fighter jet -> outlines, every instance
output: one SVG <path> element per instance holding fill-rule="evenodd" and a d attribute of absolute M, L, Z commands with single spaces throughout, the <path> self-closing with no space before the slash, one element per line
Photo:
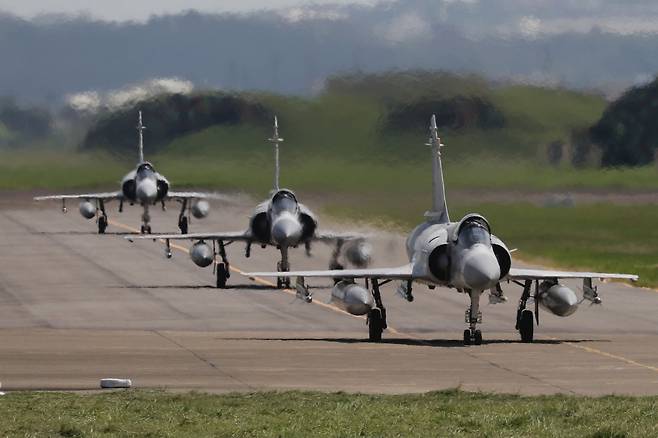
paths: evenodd
<path fill-rule="evenodd" d="M 185 239 L 195 241 L 190 250 L 191 259 L 198 267 L 216 266 L 216 284 L 218 288 L 225 288 L 230 274 L 229 263 L 225 247 L 234 242 L 246 242 L 246 257 L 250 256 L 252 243 L 265 248 L 270 245 L 280 250 L 281 258 L 277 265 L 277 272 L 286 272 L 290 270 L 289 249 L 304 245 L 307 255 L 311 255 L 312 242 L 319 241 L 336 245 L 330 263 L 331 270 L 343 268 L 341 261 L 363 268 L 369 264 L 371 247 L 365 240 L 365 236 L 357 234 L 344 234 L 319 231 L 317 218 L 308 207 L 300 203 L 292 190 L 280 188 L 279 181 L 280 170 L 279 155 L 279 146 L 283 139 L 279 137 L 277 117 L 274 121 L 273 136 L 267 140 L 275 145 L 275 165 L 274 186 L 269 199 L 259 204 L 255 209 L 249 220 L 248 228 L 244 231 L 227 232 L 194 233 L 183 236 L 167 234 L 135 237 L 140 238 L 164 240 L 166 246 L 165 253 L 168 258 L 172 257 L 170 241 Z M 277 288 L 290 287 L 290 278 L 281 276 L 277 278 Z M 215 263 L 218 255 L 222 262 Z M 132 236 L 127 236 L 127 240 L 132 240 Z M 212 247 L 207 243 L 212 240 Z"/>
<path fill-rule="evenodd" d="M 34 197 L 35 201 L 54 200 L 62 200 L 62 212 L 67 213 L 66 200 L 80 200 L 79 211 L 81 215 L 87 219 L 96 218 L 99 234 L 105 233 L 108 225 L 108 217 L 105 206 L 106 201 L 119 200 L 119 213 L 123 211 L 124 202 L 141 205 L 143 209 L 141 229 L 142 234 L 151 233 L 150 216 L 150 207 L 159 203 L 164 211 L 166 201 L 177 201 L 181 203 L 181 208 L 178 220 L 178 226 L 182 234 L 187 234 L 191 215 L 198 219 L 208 216 L 210 206 L 206 199 L 226 199 L 226 197 L 216 194 L 193 192 L 179 192 L 171 191 L 169 181 L 155 170 L 154 166 L 149 162 L 144 160 L 143 145 L 143 132 L 146 128 L 142 121 L 142 112 L 139 111 L 137 128 L 138 132 L 138 142 L 139 160 L 137 166 L 122 179 L 120 191 L 112 192 L 46 196 Z"/>
<path fill-rule="evenodd" d="M 469 325 L 463 334 L 464 345 L 482 344 L 482 333 L 476 326 L 482 322 L 480 299 L 484 291 L 489 290 L 490 303 L 506 302 L 500 283 L 507 281 L 523 286 L 523 293 L 516 311 L 516 327 L 523 342 L 532 342 L 534 328 L 533 311 L 525 308 L 529 299 L 533 297 L 535 305 L 534 317 L 539 324 L 539 306 L 558 316 L 572 315 L 583 300 L 599 304 L 601 300 L 591 279 L 619 279 L 638 280 L 637 275 L 584 272 L 570 272 L 512 268 L 511 252 L 502 240 L 492 234 L 489 222 L 481 214 L 468 214 L 456 223 L 450 220 L 446 202 L 441 157 L 441 144 L 434 115 L 430 122 L 430 137 L 428 145 L 432 150 L 433 209 L 425 214 L 425 220 L 412 231 L 406 242 L 409 264 L 392 268 L 285 272 L 287 273 L 257 272 L 245 273 L 249 277 L 278 276 L 297 277 L 296 286 L 297 294 L 309 302 L 313 300 L 304 279 L 308 277 L 329 277 L 337 281 L 331 293 L 334 304 L 351 314 L 367 316 L 370 341 L 380 341 L 383 330 L 387 328 L 386 312 L 380 292 L 380 286 L 392 281 L 401 281 L 397 292 L 409 301 L 413 301 L 412 286 L 414 282 L 429 285 L 430 289 L 440 286 L 452 288 L 469 296 L 470 304 L 465 313 L 465 322 Z M 559 279 L 583 279 L 583 298 L 579 300 L 574 291 L 560 284 Z M 355 282 L 356 279 L 365 279 L 365 288 Z"/>

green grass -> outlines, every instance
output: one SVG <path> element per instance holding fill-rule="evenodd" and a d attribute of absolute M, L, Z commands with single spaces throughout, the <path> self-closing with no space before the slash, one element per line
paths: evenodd
<path fill-rule="evenodd" d="M 3 420 L 0 424 L 0 435 L 34 437 L 344 437 L 350 436 L 381 437 L 440 436 L 535 437 L 608 437 L 655 436 L 658 432 L 658 397 L 622 397 L 612 396 L 597 398 L 566 396 L 529 397 L 467 393 L 454 390 L 404 396 L 329 394 L 306 392 L 261 393 L 238 395 L 173 394 L 161 392 L 134 391 L 92 395 L 49 393 L 18 393 L 5 395 L 1 401 Z"/>
<path fill-rule="evenodd" d="M 41 188 L 49 188 L 55 190 L 78 188 L 93 188 L 114 184 L 118 187 L 121 178 L 133 168 L 134 163 L 122 163 L 114 159 L 105 153 L 84 154 L 67 151 L 58 151 L 39 149 L 0 152 L 0 189 L 11 190 L 17 190 Z"/>
<path fill-rule="evenodd" d="M 489 221 L 495 234 L 506 242 L 509 248 L 519 248 L 512 257 L 565 269 L 591 270 L 609 272 L 635 273 L 640 275 L 640 285 L 658 287 L 658 205 L 636 205 L 626 206 L 598 204 L 569 207 L 543 207 L 514 201 L 512 192 L 509 203 L 497 204 L 476 204 L 452 203 L 451 220 L 459 220 L 465 213 L 476 212 L 484 215 Z M 422 214 L 427 208 L 429 195 L 424 193 L 408 197 L 398 204 L 392 204 L 384 197 L 364 199 L 345 200 L 339 204 L 328 205 L 325 212 L 338 216 L 369 221 L 376 219 L 407 233 L 422 220 Z"/>

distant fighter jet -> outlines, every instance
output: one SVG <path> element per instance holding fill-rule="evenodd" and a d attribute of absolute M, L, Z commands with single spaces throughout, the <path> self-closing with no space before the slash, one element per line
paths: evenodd
<path fill-rule="evenodd" d="M 288 272 L 284 273 L 260 272 L 245 273 L 249 277 L 275 276 L 297 277 L 296 288 L 298 294 L 310 303 L 311 295 L 304 281 L 304 277 L 329 277 L 337 281 L 332 291 L 332 301 L 343 310 L 356 315 L 368 314 L 369 337 L 371 341 L 379 341 L 387 325 L 386 312 L 380 293 L 380 286 L 394 280 L 402 280 L 397 292 L 409 301 L 413 301 L 412 282 L 426 283 L 432 289 L 437 286 L 445 286 L 469 295 L 471 304 L 464 314 L 468 326 L 463 335 L 463 344 L 482 344 L 482 333 L 476 327 L 482 320 L 479 304 L 483 291 L 490 290 L 490 303 L 506 302 L 500 283 L 504 281 L 512 282 L 524 288 L 516 313 L 516 326 L 523 342 L 533 342 L 533 311 L 525 308 L 529 299 L 534 298 L 537 323 L 539 306 L 558 316 L 572 315 L 583 300 L 601 303 L 596 287 L 592 287 L 592 278 L 638 280 L 636 275 L 581 272 L 549 271 L 511 268 L 511 253 L 502 241 L 492 234 L 488 221 L 480 214 L 468 214 L 457 222 L 451 222 L 446 203 L 441 158 L 441 144 L 438 134 L 435 117 L 431 116 L 429 145 L 432 151 L 433 189 L 433 209 L 425 214 L 425 221 L 412 231 L 406 242 L 409 264 L 394 268 Z M 575 293 L 557 281 L 566 278 L 583 279 L 583 299 L 579 300 Z M 361 278 L 365 279 L 365 289 L 354 282 Z"/>
<path fill-rule="evenodd" d="M 279 144 L 284 140 L 278 136 L 278 120 L 275 116 L 273 137 L 268 140 L 275 145 L 275 167 L 274 188 L 269 199 L 259 204 L 250 218 L 247 230 L 234 232 L 216 232 L 181 235 L 162 235 L 140 236 L 136 238 L 157 239 L 164 240 L 166 245 L 166 257 L 171 258 L 170 240 L 188 239 L 195 241 L 189 253 L 194 263 L 201 267 L 206 267 L 214 263 L 218 255 L 222 258 L 216 269 L 216 283 L 218 288 L 225 288 L 227 280 L 230 276 L 229 264 L 225 247 L 231 243 L 240 241 L 246 243 L 246 257 L 250 257 L 251 245 L 254 243 L 262 247 L 273 246 L 280 250 L 281 258 L 277 265 L 277 271 L 282 273 L 290 270 L 289 249 L 304 245 L 307 253 L 310 257 L 312 241 L 320 241 L 335 245 L 329 269 L 343 268 L 339 261 L 342 254 L 345 260 L 356 267 L 364 267 L 369 264 L 371 248 L 362 235 L 319 232 L 317 219 L 310 209 L 298 201 L 292 190 L 280 188 L 279 183 L 280 166 L 279 161 Z M 277 288 L 290 287 L 290 277 L 279 276 L 277 280 Z M 212 247 L 205 241 L 212 241 Z M 129 241 L 134 238 L 126 237 Z"/>
<path fill-rule="evenodd" d="M 98 230 L 99 235 L 105 233 L 108 223 L 108 218 L 104 202 L 119 200 L 119 212 L 123 211 L 123 202 L 129 202 L 131 206 L 136 203 L 143 207 L 141 234 L 151 233 L 149 206 L 160 203 L 164 211 L 166 201 L 174 200 L 181 203 L 178 225 L 182 234 L 187 234 L 189 225 L 189 218 L 190 212 L 195 218 L 199 219 L 207 216 L 210 208 L 207 199 L 226 199 L 226 197 L 216 194 L 193 192 L 175 192 L 170 190 L 170 183 L 165 177 L 156 172 L 152 164 L 144 160 L 143 147 L 143 132 L 146 128 L 142 121 L 142 112 L 139 110 L 139 115 L 137 129 L 139 133 L 139 161 L 137 167 L 126 175 L 121 182 L 121 190 L 114 192 L 43 196 L 35 197 L 35 201 L 52 200 L 62 200 L 62 212 L 67 212 L 66 201 L 70 199 L 80 200 L 79 211 L 82 216 L 88 219 L 97 218 Z"/>

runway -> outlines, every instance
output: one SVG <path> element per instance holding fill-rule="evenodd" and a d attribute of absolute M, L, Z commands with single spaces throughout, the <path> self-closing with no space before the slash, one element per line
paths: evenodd
<path fill-rule="evenodd" d="M 407 393 L 459 387 L 465 390 L 528 394 L 568 393 L 594 395 L 609 394 L 658 394 L 658 292 L 617 283 L 600 284 L 603 306 L 584 305 L 569 319 L 542 313 L 534 344 L 521 344 L 514 329 L 516 306 L 521 290 L 517 285 L 502 285 L 510 301 L 493 306 L 483 296 L 484 345 L 465 347 L 460 344 L 468 298 L 451 290 L 416 286 L 413 304 L 395 295 L 395 285 L 388 285 L 382 290 L 390 327 L 381 344 L 368 343 L 365 319 L 348 315 L 329 305 L 329 280 L 308 281 L 314 288 L 314 302 L 310 305 L 295 298 L 293 292 L 275 290 L 266 279 L 249 280 L 238 272 L 276 269 L 277 251 L 253 246 L 251 258 L 244 258 L 244 245 L 234 244 L 227 247 L 233 270 L 227 291 L 215 289 L 211 268 L 197 268 L 184 252 L 187 242 L 174 249 L 174 259 L 166 260 L 163 245 L 149 241 L 127 242 L 121 235 L 139 227 L 139 208 L 127 207 L 122 215 L 111 205 L 109 235 L 97 235 L 94 222 L 81 218 L 73 202 L 69 214 L 61 214 L 56 203 L 40 205 L 15 201 L 0 203 L 0 380 L 3 391 L 30 389 L 49 390 L 96 390 L 101 377 L 131 377 L 135 387 L 220 392 L 298 389 L 378 393 Z M 405 262 L 404 236 L 332 222 L 320 217 L 320 228 L 376 233 L 374 266 L 395 266 Z M 237 231 L 245 228 L 252 203 L 242 198 L 236 205 L 214 205 L 209 218 L 192 222 L 190 231 Z M 332 248 L 319 243 L 313 247 L 313 257 L 307 259 L 302 248 L 292 251 L 292 268 L 326 268 Z M 153 211 L 153 232 L 176 232 L 177 210 Z"/>

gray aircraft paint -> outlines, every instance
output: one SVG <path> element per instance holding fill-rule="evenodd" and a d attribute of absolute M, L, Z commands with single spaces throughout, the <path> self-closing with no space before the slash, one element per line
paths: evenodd
<path fill-rule="evenodd" d="M 144 145 L 143 132 L 146 128 L 143 123 L 142 112 L 139 110 L 137 127 L 138 135 L 138 161 L 136 167 L 125 175 L 121 181 L 121 190 L 116 192 L 79 194 L 73 195 L 58 195 L 35 197 L 35 201 L 50 200 L 62 200 L 62 210 L 66 212 L 66 200 L 80 200 L 80 205 L 79 209 L 82 216 L 88 219 L 96 217 L 99 233 L 104 233 L 108 223 L 108 217 L 105 207 L 105 203 L 114 200 L 120 201 L 119 212 L 122 212 L 124 202 L 140 205 L 143 209 L 141 233 L 150 233 L 150 206 L 160 203 L 164 209 L 166 202 L 172 200 L 181 202 L 181 210 L 179 216 L 179 227 L 182 233 L 187 233 L 189 213 L 198 219 L 205 217 L 209 212 L 209 205 L 205 199 L 227 199 L 226 197 L 216 194 L 193 192 L 174 192 L 170 190 L 171 185 L 165 177 L 156 171 L 153 165 L 149 162 L 144 160 Z"/>
<path fill-rule="evenodd" d="M 411 232 L 406 242 L 406 249 L 410 264 L 399 267 L 318 271 L 302 271 L 282 273 L 266 272 L 252 272 L 244 274 L 251 277 L 279 275 L 298 278 L 297 291 L 309 302 L 312 296 L 302 280 L 306 277 L 328 277 L 345 281 L 363 278 L 371 281 L 374 295 L 379 295 L 377 281 L 382 280 L 402 280 L 398 290 L 407 300 L 412 301 L 411 284 L 416 282 L 452 288 L 469 296 L 470 304 L 464 316 L 469 328 L 464 333 L 464 343 L 481 343 L 481 333 L 476 327 L 481 322 L 480 299 L 483 292 L 490 289 L 490 303 L 506 302 L 500 283 L 505 280 L 520 284 L 523 280 L 524 293 L 517 312 L 517 328 L 520 322 L 519 317 L 524 310 L 528 299 L 533 298 L 546 309 L 559 316 L 567 316 L 575 312 L 578 303 L 574 301 L 575 293 L 557 282 L 561 278 L 583 278 L 584 299 L 597 303 L 601 301 L 590 281 L 594 278 L 611 278 L 637 280 L 637 275 L 518 269 L 511 267 L 511 253 L 502 240 L 491 233 L 490 225 L 482 215 L 472 213 L 465 216 L 458 222 L 450 222 L 446 199 L 441 157 L 441 144 L 434 115 L 430 121 L 430 145 L 432 154 L 432 210 L 424 214 L 426 219 Z M 383 318 L 382 328 L 386 326 L 384 305 L 380 303 L 376 310 L 380 316 L 369 318 L 369 324 Z M 535 282 L 535 295 L 530 295 L 532 282 Z M 360 291 L 349 298 L 356 299 L 362 295 Z M 524 328 L 520 328 L 521 333 L 524 338 Z M 543 279 L 541 290 L 539 283 Z"/>

